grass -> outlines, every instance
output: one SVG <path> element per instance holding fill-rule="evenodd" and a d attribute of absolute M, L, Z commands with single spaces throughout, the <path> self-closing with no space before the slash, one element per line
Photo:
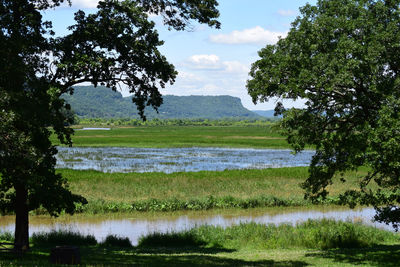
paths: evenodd
<path fill-rule="evenodd" d="M 54 230 L 47 233 L 40 233 L 38 234 L 34 233 L 31 238 L 31 242 L 37 245 L 45 246 L 68 245 L 85 246 L 96 245 L 97 242 L 94 236 L 90 235 L 84 235 L 71 231 Z"/>
<path fill-rule="evenodd" d="M 251 223 L 236 225 L 227 228 L 223 228 L 218 226 L 201 226 L 185 232 L 162 234 L 156 233 L 142 238 L 139 242 L 139 247 L 170 246 L 187 246 L 200 245 L 209 248 L 215 248 L 231 250 L 272 249 L 285 249 L 296 248 L 319 249 L 323 250 L 335 248 L 364 248 L 387 242 L 400 242 L 400 236 L 384 230 L 380 230 L 370 226 L 366 226 L 359 223 L 339 222 L 332 220 L 324 219 L 322 220 L 310 220 L 293 226 L 288 224 L 276 225 L 266 225 Z"/>
<path fill-rule="evenodd" d="M 99 244 L 80 244 L 83 266 L 202 266 L 352 266 L 356 265 L 371 266 L 398 266 L 400 255 L 399 235 L 359 224 L 323 220 L 321 221 L 308 221 L 295 227 L 286 225 L 280 226 L 272 226 L 258 225 L 253 223 L 234 226 L 224 229 L 217 227 L 205 226 L 193 229 L 182 233 L 156 234 L 142 238 L 141 243 L 135 247 L 124 247 L 113 243 L 106 246 Z M 32 241 L 32 249 L 22 257 L 8 252 L 0 252 L 0 266 L 49 266 L 49 255 L 52 245 Z M 64 239 L 67 234 L 59 233 L 59 242 Z M 87 237 L 82 236 L 83 241 Z"/>
<path fill-rule="evenodd" d="M 132 245 L 129 239 L 130 238 L 124 237 L 126 238 L 113 235 L 109 235 L 105 238 L 106 239 L 99 244 L 101 246 L 111 247 L 130 248 L 132 247 Z"/>
<path fill-rule="evenodd" d="M 285 206 L 298 206 L 309 205 L 309 202 L 304 200 L 304 191 L 299 186 L 307 176 L 309 170 L 305 167 L 295 167 L 293 168 L 286 168 L 255 170 L 228 170 L 220 172 L 212 171 L 177 173 L 168 174 L 162 173 L 105 173 L 94 171 L 81 171 L 64 169 L 59 171 L 63 176 L 68 178 L 71 190 L 75 193 L 82 195 L 88 199 L 89 203 L 86 207 L 82 207 L 81 211 L 92 213 L 146 211 L 203 210 L 214 208 L 243 208 Z M 356 188 L 359 176 L 366 174 L 366 170 L 346 174 L 349 182 L 345 183 L 339 182 L 329 188 L 331 195 L 330 202 L 334 203 L 338 194 L 350 188 Z"/>
<path fill-rule="evenodd" d="M 74 146 L 78 146 L 105 147 L 109 146 L 120 147 L 142 147 L 155 148 L 178 147 L 218 147 L 273 148 L 289 148 L 285 138 L 279 134 L 272 126 L 254 126 L 250 127 L 230 126 L 155 126 L 153 127 L 140 127 L 114 128 L 109 131 L 96 130 L 86 131 L 75 131 L 73 138 Z M 59 144 L 55 136 L 52 136 L 51 140 L 55 144 Z"/>

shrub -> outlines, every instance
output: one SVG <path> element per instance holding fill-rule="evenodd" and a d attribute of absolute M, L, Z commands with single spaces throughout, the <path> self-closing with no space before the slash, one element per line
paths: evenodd
<path fill-rule="evenodd" d="M 131 248 L 132 246 L 131 242 L 130 242 L 129 238 L 125 237 L 125 238 L 114 235 L 109 235 L 99 244 L 102 246 L 110 246 L 126 248 Z"/>

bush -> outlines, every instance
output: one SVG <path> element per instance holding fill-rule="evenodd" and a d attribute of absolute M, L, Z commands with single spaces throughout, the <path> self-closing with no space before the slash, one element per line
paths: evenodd
<path fill-rule="evenodd" d="M 109 235 L 99 244 L 102 246 L 109 246 L 127 248 L 131 248 L 132 246 L 131 242 L 130 241 L 128 237 L 124 238 L 114 235 Z"/>

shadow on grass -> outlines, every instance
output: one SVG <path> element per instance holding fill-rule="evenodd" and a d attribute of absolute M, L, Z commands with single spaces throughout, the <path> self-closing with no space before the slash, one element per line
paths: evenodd
<path fill-rule="evenodd" d="M 181 246 L 182 247 L 137 247 L 134 249 L 135 253 L 142 254 L 191 254 L 195 253 L 202 254 L 210 254 L 227 253 L 231 253 L 237 251 L 235 250 L 220 248 L 209 248 L 190 246 L 185 247 Z"/>
<path fill-rule="evenodd" d="M 270 260 L 248 261 L 237 259 L 229 258 L 229 251 L 226 255 L 221 250 L 212 252 L 215 253 L 222 252 L 222 255 L 212 255 L 208 249 L 185 249 L 181 248 L 175 249 L 171 248 L 165 249 L 153 249 L 149 251 L 135 249 L 126 249 L 122 250 L 99 247 L 80 247 L 82 261 L 80 266 L 279 266 L 283 267 L 288 266 L 307 266 L 306 262 L 298 261 L 276 261 Z M 49 263 L 49 255 L 50 249 L 36 248 L 27 253 L 22 256 L 18 256 L 14 254 L 0 252 L 0 266 L 54 266 Z"/>
<path fill-rule="evenodd" d="M 399 266 L 400 260 L 400 245 L 378 245 L 370 248 L 356 249 L 341 249 L 329 250 L 324 252 L 312 253 L 307 254 L 306 256 L 309 257 L 327 258 L 339 263 L 348 263 L 356 265 L 369 264 L 380 266 Z"/>
<path fill-rule="evenodd" d="M 97 248 L 91 248 L 83 252 L 91 255 L 90 259 L 82 263 L 87 264 L 101 264 L 107 266 L 161 266 L 283 266 L 307 266 L 306 262 L 298 261 L 276 261 L 270 260 L 250 261 L 228 258 L 230 256 L 222 254 L 218 256 L 210 255 L 211 250 L 198 248 L 197 249 L 169 248 L 152 249 L 146 253 L 146 251 L 142 249 L 133 249 L 129 252 L 128 250 L 123 252 L 119 251 L 102 250 Z M 220 252 L 214 250 L 213 254 Z"/>
<path fill-rule="evenodd" d="M 13 253 L 15 252 L 9 251 L 1 251 L 0 254 L 0 266 L 43 266 L 50 265 L 49 262 L 49 254 L 44 254 L 37 251 L 28 252 L 23 254 Z"/>

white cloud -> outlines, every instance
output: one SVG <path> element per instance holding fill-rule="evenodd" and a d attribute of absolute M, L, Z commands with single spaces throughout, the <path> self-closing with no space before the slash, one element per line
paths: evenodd
<path fill-rule="evenodd" d="M 212 35 L 209 37 L 210 41 L 215 43 L 230 44 L 273 44 L 277 42 L 280 37 L 284 38 L 287 33 L 285 32 L 275 32 L 264 29 L 260 26 L 256 26 L 256 27 L 239 31 L 234 31 L 228 34 L 224 34 Z"/>
<path fill-rule="evenodd" d="M 72 7 L 87 8 L 96 8 L 99 1 L 100 0 L 72 0 Z"/>
<path fill-rule="evenodd" d="M 242 74 L 247 76 L 248 72 L 250 71 L 250 67 L 238 61 L 223 61 L 216 55 L 210 54 L 212 55 L 207 55 L 193 55 L 180 65 L 186 68 L 193 70 L 208 70 L 213 72 L 214 74 L 218 72 L 229 73 Z M 187 73 L 183 74 L 187 76 Z"/>
<path fill-rule="evenodd" d="M 292 16 L 296 15 L 297 12 L 293 10 L 278 10 L 278 14 L 281 16 L 286 16 L 284 17 L 288 16 Z"/>
<path fill-rule="evenodd" d="M 217 55 L 193 55 L 188 59 L 186 64 L 189 68 L 198 69 L 208 69 L 213 70 L 221 68 L 221 64 L 220 59 Z"/>
<path fill-rule="evenodd" d="M 230 73 L 237 73 L 246 74 L 246 77 L 250 70 L 250 67 L 238 61 L 226 61 L 222 63 L 225 67 L 224 71 Z"/>

